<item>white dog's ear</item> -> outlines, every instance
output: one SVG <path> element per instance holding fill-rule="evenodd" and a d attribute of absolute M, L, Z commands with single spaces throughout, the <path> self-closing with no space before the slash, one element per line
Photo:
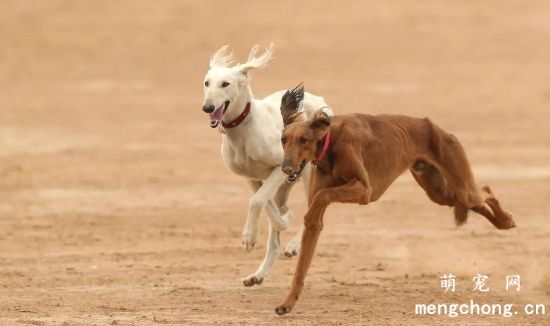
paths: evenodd
<path fill-rule="evenodd" d="M 243 74 L 247 75 L 248 71 L 252 69 L 257 69 L 265 67 L 272 57 L 274 46 L 272 42 L 270 45 L 262 55 L 256 57 L 259 47 L 256 45 L 250 50 L 247 62 L 239 65 L 235 67 L 237 69 L 243 73 Z"/>
<path fill-rule="evenodd" d="M 247 62 L 253 60 L 255 57 L 259 49 L 259 47 L 256 43 L 251 49 L 248 56 Z"/>
<path fill-rule="evenodd" d="M 209 66 L 210 64 L 210 68 L 219 67 L 228 67 L 233 61 L 233 53 L 231 52 L 228 53 L 229 46 L 228 45 L 224 45 L 213 55 L 211 56 Z"/>

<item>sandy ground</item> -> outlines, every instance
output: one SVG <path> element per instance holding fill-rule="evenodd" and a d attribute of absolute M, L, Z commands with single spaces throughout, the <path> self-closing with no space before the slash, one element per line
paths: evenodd
<path fill-rule="evenodd" d="M 374 324 L 550 325 L 550 299 L 550 131 L 550 22 L 548 1 L 497 1 L 444 2 L 435 1 L 347 2 L 286 1 L 267 4 L 250 1 L 233 2 L 175 1 L 1 1 L 0 15 L 0 325 L 62 325 L 245 324 Z M 253 44 L 276 43 L 276 59 L 264 70 L 254 74 L 253 88 L 258 98 L 305 80 L 307 90 L 323 95 L 337 112 L 398 113 L 429 117 L 460 138 L 467 150 L 480 184 L 490 184 L 505 207 L 514 214 L 519 227 L 506 233 L 495 230 L 483 217 L 473 214 L 465 228 L 454 228 L 450 209 L 433 205 L 408 174 L 400 178 L 380 201 L 369 206 L 335 205 L 327 211 L 324 228 L 303 296 L 290 316 L 277 317 L 272 310 L 287 292 L 296 260 L 281 257 L 262 286 L 245 289 L 238 280 L 256 269 L 264 255 L 264 244 L 248 254 L 239 246 L 249 195 L 247 184 L 224 168 L 219 151 L 221 135 L 210 127 L 202 110 L 202 80 L 209 56 L 222 44 L 231 44 L 242 61 Z M 480 317 L 414 316 L 415 303 L 467 303 L 471 298 L 480 303 L 546 304 L 546 316 Z M 282 239 L 285 244 L 294 233 L 304 212 L 304 196 L 297 187 L 290 202 L 297 217 Z M 457 275 L 457 292 L 444 294 L 438 279 L 445 272 Z M 490 293 L 472 292 L 472 277 L 478 273 L 489 275 Z M 505 275 L 520 274 L 522 291 L 504 291 Z M 265 243 L 266 221 L 262 216 L 260 243 Z"/>

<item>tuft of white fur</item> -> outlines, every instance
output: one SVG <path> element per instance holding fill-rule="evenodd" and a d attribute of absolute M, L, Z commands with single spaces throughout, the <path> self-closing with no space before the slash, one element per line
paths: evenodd
<path fill-rule="evenodd" d="M 234 59 L 233 53 L 232 52 L 228 52 L 229 46 L 230 45 L 224 45 L 213 55 L 211 56 L 209 64 L 210 68 L 219 67 L 227 67 L 233 63 Z"/>

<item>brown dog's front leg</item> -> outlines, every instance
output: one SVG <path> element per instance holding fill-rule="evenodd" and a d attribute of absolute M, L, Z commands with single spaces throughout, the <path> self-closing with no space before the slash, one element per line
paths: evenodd
<path fill-rule="evenodd" d="M 373 190 L 370 181 L 369 175 L 365 167 L 359 151 L 352 151 L 347 153 L 349 163 L 355 177 L 363 186 L 362 193 L 363 194 L 359 200 L 354 200 L 353 198 L 349 198 L 349 194 L 344 194 L 343 198 L 333 200 L 335 201 L 342 202 L 356 202 L 362 205 L 368 204 L 371 200 Z"/>
<path fill-rule="evenodd" d="M 323 226 L 323 215 L 330 202 L 347 202 L 358 203 L 363 199 L 366 189 L 358 180 L 355 179 L 347 184 L 342 186 L 321 189 L 315 196 L 309 209 L 304 218 L 305 227 L 302 237 L 301 249 L 291 287 L 287 296 L 283 302 L 275 308 L 275 312 L 280 315 L 290 312 L 294 306 L 303 288 L 305 277 L 311 263 L 319 236 Z"/>
<path fill-rule="evenodd" d="M 294 306 L 303 288 L 305 276 L 311 263 L 319 236 L 323 226 L 322 223 L 322 217 L 327 205 L 321 208 L 319 201 L 314 200 L 304 218 L 304 229 L 301 242 L 301 248 L 291 287 L 287 296 L 283 302 L 275 308 L 276 313 L 280 315 L 288 313 Z"/>

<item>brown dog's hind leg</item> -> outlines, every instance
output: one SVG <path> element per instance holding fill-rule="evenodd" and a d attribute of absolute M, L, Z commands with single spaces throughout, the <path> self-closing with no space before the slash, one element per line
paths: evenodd
<path fill-rule="evenodd" d="M 466 221 L 467 215 L 467 210 L 469 209 L 485 217 L 498 229 L 508 229 L 516 227 L 511 215 L 503 210 L 498 201 L 487 186 L 484 187 L 480 190 L 473 180 L 473 178 L 462 183 L 460 186 L 456 186 L 457 181 L 454 182 L 455 204 L 455 220 L 457 221 L 457 225 L 460 225 L 460 216 L 464 216 L 464 222 Z M 448 188 L 452 189 L 450 184 Z M 462 211 L 464 215 L 460 215 Z"/>
<path fill-rule="evenodd" d="M 454 206 L 455 202 L 455 197 L 448 187 L 444 178 L 434 165 L 422 160 L 417 160 L 410 169 L 414 178 L 425 191 L 429 198 L 434 202 L 441 205 Z"/>
<path fill-rule="evenodd" d="M 495 227 L 500 228 L 499 220 L 495 217 L 492 211 L 487 205 L 486 203 L 481 204 L 481 205 L 473 207 L 472 208 L 473 211 L 487 218 Z"/>
<path fill-rule="evenodd" d="M 494 221 L 489 219 L 497 228 L 502 229 L 508 229 L 512 228 L 516 226 L 511 214 L 503 210 L 499 202 L 492 192 L 488 186 L 482 187 L 482 191 L 485 196 L 485 204 L 489 206 L 492 211 Z M 487 217 L 487 214 L 479 213 L 481 214 Z M 486 209 L 488 208 L 481 206 Z"/>
<path fill-rule="evenodd" d="M 418 159 L 412 166 L 410 170 L 414 178 L 417 182 L 424 190 L 430 199 L 437 204 L 454 207 L 455 222 L 457 226 L 461 226 L 467 221 L 468 213 L 468 209 L 456 201 L 454 193 L 449 188 L 446 181 L 436 167 L 428 162 Z"/>
<path fill-rule="evenodd" d="M 455 195 L 455 202 L 467 209 L 471 209 L 484 216 L 496 227 L 500 229 L 508 229 L 514 227 L 515 225 L 510 214 L 503 211 L 498 201 L 494 196 L 488 187 L 479 188 L 475 181 L 465 152 L 462 146 L 455 136 L 444 131 L 437 126 L 428 121 L 431 126 L 431 142 L 429 145 L 429 151 L 432 155 L 430 159 L 447 182 L 447 186 Z"/>
<path fill-rule="evenodd" d="M 516 226 L 511 215 L 503 210 L 495 196 L 493 195 L 488 186 L 483 187 L 481 191 L 477 190 L 477 186 L 463 186 L 457 188 L 456 194 L 455 217 L 457 219 L 457 211 L 461 205 L 465 210 L 470 209 L 479 214 L 485 217 L 498 229 L 509 229 Z"/>
<path fill-rule="evenodd" d="M 465 180 L 455 179 L 453 183 L 457 203 L 456 207 L 460 205 L 477 213 L 486 217 L 497 229 L 509 229 L 516 226 L 510 214 L 506 212 L 501 208 L 500 204 L 496 198 L 492 193 L 488 186 L 479 189 L 472 177 Z"/>

